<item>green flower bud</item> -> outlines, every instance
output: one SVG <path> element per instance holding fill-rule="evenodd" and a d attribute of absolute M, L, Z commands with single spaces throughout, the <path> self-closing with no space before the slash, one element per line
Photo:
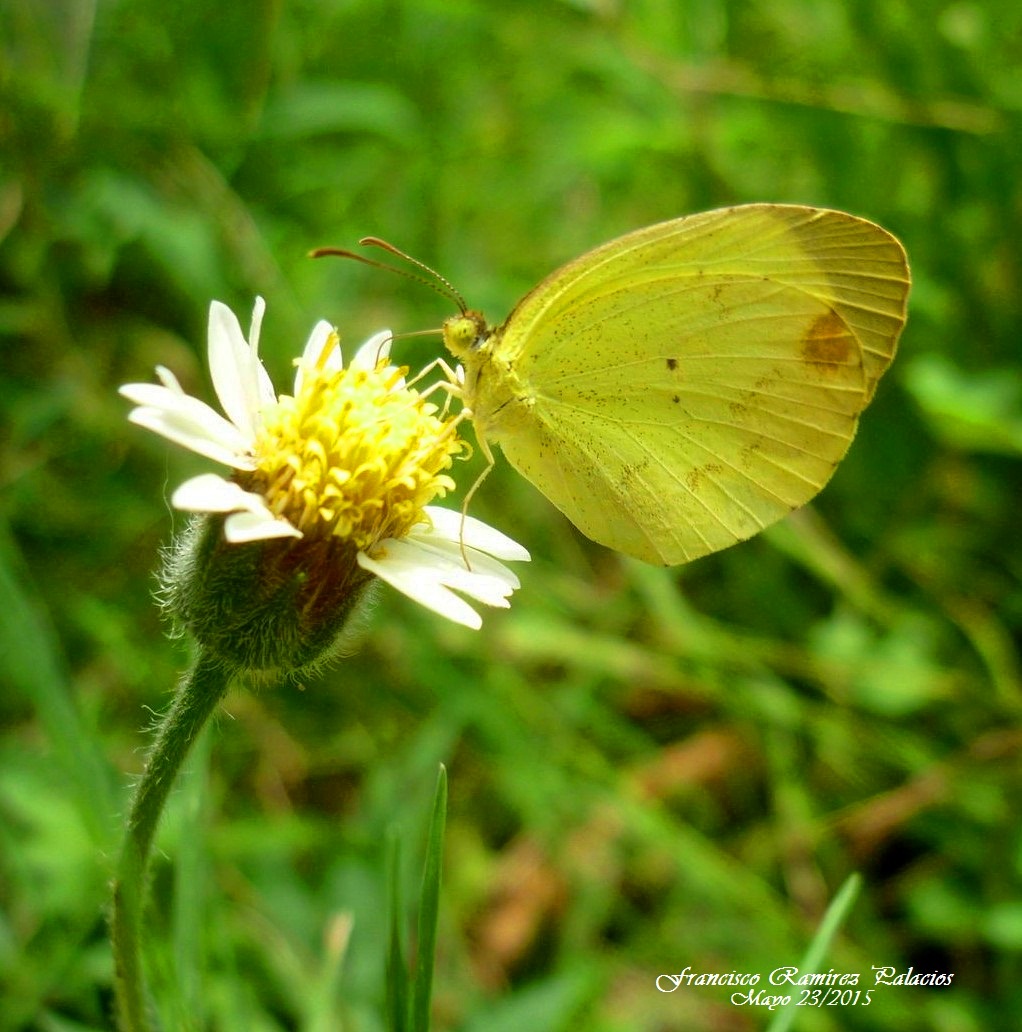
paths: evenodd
<path fill-rule="evenodd" d="M 356 545 L 335 537 L 269 539 L 239 544 L 225 540 L 222 515 L 194 517 L 166 552 L 161 578 L 160 601 L 175 623 L 189 632 L 206 652 L 241 673 L 298 679 L 342 652 L 345 626 L 375 578 L 358 565 Z"/>

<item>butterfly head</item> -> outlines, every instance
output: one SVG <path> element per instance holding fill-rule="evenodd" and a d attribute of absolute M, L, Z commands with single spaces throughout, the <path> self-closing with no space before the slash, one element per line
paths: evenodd
<path fill-rule="evenodd" d="M 490 330 L 482 313 L 472 310 L 466 310 L 445 320 L 442 331 L 444 344 L 457 359 L 463 361 L 472 354 L 478 352 L 485 344 L 490 334 Z"/>

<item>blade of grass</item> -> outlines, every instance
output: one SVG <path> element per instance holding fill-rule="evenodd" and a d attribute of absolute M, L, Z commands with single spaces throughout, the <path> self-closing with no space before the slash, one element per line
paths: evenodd
<path fill-rule="evenodd" d="M 430 1021 L 430 1008 L 435 954 L 443 844 L 447 804 L 447 776 L 446 769 L 441 763 L 438 778 L 429 830 L 419 909 L 416 966 L 412 1004 L 412 1032 L 428 1032 Z"/>
<path fill-rule="evenodd" d="M 810 972 L 818 970 L 830 948 L 833 940 L 851 909 L 861 887 L 861 877 L 856 873 L 852 873 L 845 881 L 825 913 L 816 933 L 799 965 L 799 972 Z M 798 1011 L 797 1004 L 798 997 L 794 996 L 789 1004 L 776 1013 L 766 1032 L 789 1032 Z"/>
<path fill-rule="evenodd" d="M 408 1004 L 407 987 L 409 982 L 401 929 L 403 914 L 400 883 L 400 839 L 393 828 L 389 836 L 387 854 L 390 918 L 389 940 L 386 967 L 386 1001 L 388 1028 L 391 1032 L 407 1032 Z"/>

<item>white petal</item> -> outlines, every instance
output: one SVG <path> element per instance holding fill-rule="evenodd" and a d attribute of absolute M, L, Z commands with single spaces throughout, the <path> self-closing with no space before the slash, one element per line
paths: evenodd
<path fill-rule="evenodd" d="M 158 364 L 155 368 L 157 375 L 164 387 L 173 392 L 183 396 L 186 393 L 174 373 L 170 369 Z"/>
<path fill-rule="evenodd" d="M 423 606 L 453 621 L 473 629 L 479 629 L 482 624 L 481 617 L 470 606 L 432 577 L 424 575 L 420 566 L 392 560 L 387 554 L 375 560 L 361 552 L 357 556 L 358 564 Z"/>
<path fill-rule="evenodd" d="M 139 405 L 150 407 L 176 407 L 178 398 L 189 397 L 182 392 L 167 386 L 149 383 L 131 383 L 122 385 L 118 389 L 118 393 Z"/>
<path fill-rule="evenodd" d="M 410 536 L 399 540 L 381 541 L 372 557 L 360 553 L 358 560 L 360 565 L 420 603 L 466 626 L 477 627 L 481 625 L 473 609 L 452 593 L 452 589 L 490 606 L 508 607 L 508 596 L 520 585 L 517 577 L 497 560 L 474 549 L 468 549 L 468 558 L 471 568 L 466 568 L 459 543 L 439 538 L 416 540 Z"/>
<path fill-rule="evenodd" d="M 393 338 L 390 330 L 385 329 L 380 331 L 369 338 L 357 351 L 350 364 L 351 368 L 366 371 L 372 371 L 376 369 L 380 361 L 389 359 L 390 349 Z"/>
<path fill-rule="evenodd" d="M 297 365 L 294 389 L 296 398 L 301 392 L 306 371 L 314 369 L 320 361 L 329 338 L 335 331 L 329 322 L 321 320 L 315 326 L 311 332 Z M 327 356 L 323 364 L 325 370 L 338 371 L 343 367 L 342 355 L 340 347 L 334 347 Z"/>
<path fill-rule="evenodd" d="M 418 537 L 410 534 L 399 541 L 384 541 L 379 544 L 389 552 L 398 551 L 402 556 L 435 570 L 444 582 L 461 590 L 472 592 L 467 586 L 466 577 L 479 579 L 485 592 L 487 582 L 507 586 L 501 593 L 505 596 L 521 585 L 517 576 L 498 560 L 484 553 L 467 547 L 463 555 L 460 543 L 437 538 Z M 466 569 L 466 557 L 469 565 Z"/>
<path fill-rule="evenodd" d="M 210 307 L 208 329 L 208 359 L 214 388 L 226 415 L 250 440 L 254 435 L 260 409 L 274 400 L 272 386 L 255 349 L 245 341 L 237 318 L 227 306 L 215 300 Z M 257 299 L 253 317 L 253 328 L 257 335 L 261 323 L 262 307 L 261 299 Z"/>
<path fill-rule="evenodd" d="M 285 537 L 302 538 L 302 533 L 285 520 L 276 518 L 270 514 L 266 516 L 250 512 L 237 512 L 228 516 L 225 522 L 225 538 L 232 543 L 240 543 Z"/>
<path fill-rule="evenodd" d="M 470 571 L 462 567 L 443 573 L 442 582 L 448 587 L 461 592 L 480 602 L 493 607 L 509 608 L 508 598 L 519 585 L 517 578 L 510 580 L 499 577 L 481 574 L 475 570 Z"/>
<path fill-rule="evenodd" d="M 322 358 L 324 349 L 329 339 L 335 332 L 335 328 L 325 320 L 320 320 L 316 324 L 310 334 L 303 351 L 302 360 L 308 367 L 316 367 Z M 334 347 L 327 356 L 325 362 L 326 367 L 335 370 L 343 367 L 342 355 L 339 347 Z"/>
<path fill-rule="evenodd" d="M 174 507 L 184 511 L 214 513 L 231 513 L 225 522 L 225 536 L 228 541 L 236 543 L 279 537 L 302 537 L 301 533 L 287 521 L 277 517 L 267 508 L 260 494 L 245 491 L 237 484 L 214 474 L 201 474 L 182 483 L 175 491 L 171 500 Z"/>
<path fill-rule="evenodd" d="M 257 295 L 254 304 L 250 327 L 249 342 L 256 381 L 256 390 L 258 395 L 260 407 L 273 404 L 276 400 L 276 395 L 270 378 L 258 356 L 262 322 L 266 307 L 264 299 Z"/>
<path fill-rule="evenodd" d="M 128 415 L 130 421 L 153 431 L 186 448 L 235 468 L 254 469 L 254 463 L 250 456 L 251 444 L 237 428 L 204 403 L 171 387 L 152 384 L 129 384 L 120 387 L 120 393 L 139 405 Z"/>
<path fill-rule="evenodd" d="M 250 323 L 250 328 L 248 340 L 250 348 L 254 354 L 258 355 L 258 351 L 262 322 L 265 312 L 265 301 L 261 296 L 257 296 L 254 303 L 253 312 Z"/>
<path fill-rule="evenodd" d="M 246 491 L 234 482 L 212 473 L 205 473 L 193 477 L 179 485 L 171 497 L 171 502 L 174 507 L 185 511 L 200 512 L 232 512 L 243 510 L 254 512 L 267 513 L 272 516 L 260 495 Z"/>
<path fill-rule="evenodd" d="M 507 561 L 529 561 L 531 557 L 529 552 L 522 546 L 496 529 L 473 517 L 465 516 L 463 524 L 461 513 L 440 507 L 428 506 L 423 509 L 432 522 L 432 527 L 426 524 L 416 525 L 409 537 L 429 539 L 433 537 L 457 542 Z"/>

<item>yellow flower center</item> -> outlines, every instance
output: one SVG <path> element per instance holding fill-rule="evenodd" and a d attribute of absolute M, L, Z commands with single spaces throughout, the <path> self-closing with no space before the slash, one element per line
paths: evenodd
<path fill-rule="evenodd" d="M 383 359 L 372 372 L 361 369 L 325 370 L 325 359 L 338 344 L 337 335 L 332 333 L 314 369 L 307 369 L 297 397 L 281 396 L 271 409 L 264 411 L 254 453 L 259 468 L 250 476 L 273 513 L 286 518 L 309 538 L 336 537 L 365 551 L 384 538 L 400 538 L 423 519 L 423 507 L 454 488 L 454 480 L 443 472 L 451 467 L 453 458 L 468 447 L 457 435 L 458 418 L 438 415 L 438 408 L 413 389 L 400 384 L 406 369 L 395 368 Z"/>

